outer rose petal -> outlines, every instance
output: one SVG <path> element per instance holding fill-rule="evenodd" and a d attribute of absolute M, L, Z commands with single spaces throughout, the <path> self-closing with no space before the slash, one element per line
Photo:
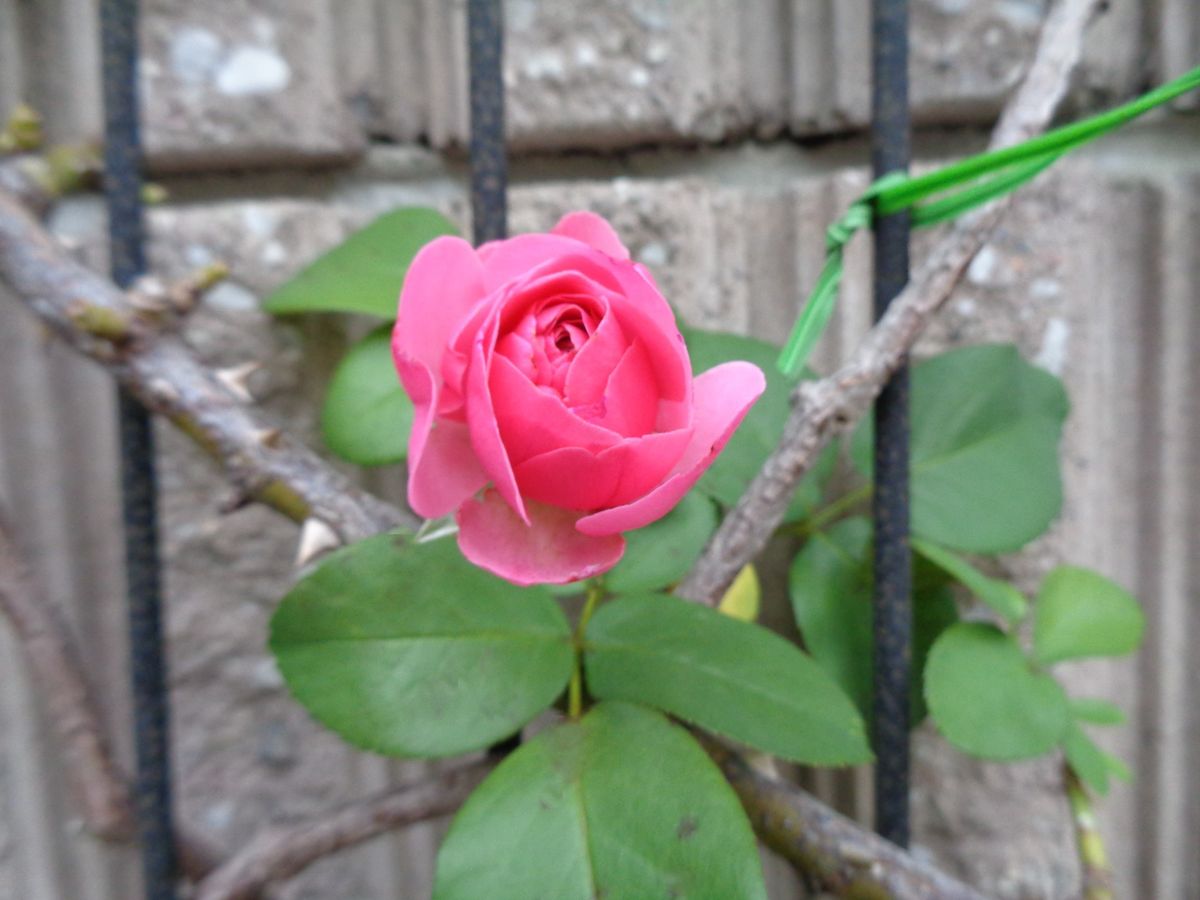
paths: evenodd
<path fill-rule="evenodd" d="M 397 356 L 396 363 L 404 386 L 414 403 L 415 413 L 409 444 L 410 476 L 408 486 L 409 505 L 419 514 L 427 518 L 434 518 L 449 514 L 469 497 L 485 485 L 488 479 L 473 451 L 466 426 L 450 421 L 434 422 L 439 388 L 428 367 L 405 356 Z"/>
<path fill-rule="evenodd" d="M 601 511 L 581 518 L 576 526 L 582 533 L 593 536 L 610 535 L 639 528 L 665 515 L 695 483 L 719 453 L 750 407 L 765 389 L 765 378 L 761 370 L 748 362 L 727 362 L 696 377 L 694 388 L 694 431 L 692 439 L 671 476 L 651 492 L 631 503 Z"/>
<path fill-rule="evenodd" d="M 528 516 L 515 479 L 509 454 L 501 437 L 489 386 L 485 343 L 495 343 L 494 328 L 489 341 L 482 336 L 476 340 L 469 367 L 466 374 L 467 420 L 471 441 L 475 454 L 500 493 L 522 521 L 528 522 Z M 503 357 L 493 357 L 496 362 L 508 363 Z"/>
<path fill-rule="evenodd" d="M 528 500 L 538 501 L 573 510 L 592 511 L 608 506 L 622 478 L 622 459 L 608 451 L 596 455 L 579 447 L 564 447 L 531 458 L 513 467 L 522 495 Z"/>
<path fill-rule="evenodd" d="M 459 527 L 458 544 L 464 555 L 473 563 L 515 584 L 566 583 L 590 577 L 606 571 L 618 562 L 624 551 L 626 541 L 619 535 L 589 537 L 577 531 L 575 525 L 580 513 L 532 502 L 528 503 L 529 525 L 525 525 L 495 490 L 489 489 L 480 500 L 471 499 L 460 508 L 456 517 Z"/>
<path fill-rule="evenodd" d="M 483 267 L 475 250 L 461 238 L 444 236 L 434 240 L 420 250 L 410 266 L 403 284 L 392 342 L 393 351 L 424 363 L 440 382 L 442 358 L 451 337 L 471 309 L 485 295 Z"/>
<path fill-rule="evenodd" d="M 562 256 L 578 253 L 585 249 L 577 240 L 559 235 L 545 234 L 523 234 L 508 239 L 490 242 L 479 248 L 478 255 L 482 262 L 487 290 L 492 291 L 518 278 L 528 276 L 540 266 Z M 557 265 L 553 271 L 562 271 Z"/>
<path fill-rule="evenodd" d="M 622 243 L 613 227 L 603 217 L 588 211 L 578 211 L 564 215 L 550 233 L 576 239 L 614 258 L 625 260 L 630 258 L 629 251 Z"/>

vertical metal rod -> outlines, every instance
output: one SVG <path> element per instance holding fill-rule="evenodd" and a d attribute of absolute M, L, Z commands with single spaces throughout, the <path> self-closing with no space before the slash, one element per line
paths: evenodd
<path fill-rule="evenodd" d="M 507 155 L 505 137 L 503 62 L 503 13 L 501 0 L 468 0 L 468 17 L 470 138 L 469 147 L 473 234 L 473 241 L 477 245 L 507 237 Z M 494 756 L 503 757 L 520 746 L 520 733 L 494 744 L 489 751 Z"/>
<path fill-rule="evenodd" d="M 876 830 L 884 837 L 903 847 L 909 842 L 909 742 L 912 609 L 911 602 L 911 558 L 909 546 L 909 377 L 905 367 L 886 384 L 875 405 L 874 492 L 874 681 L 873 732 L 877 762 L 875 773 Z M 877 177 L 908 168 L 910 157 L 910 126 L 908 96 L 908 0 L 872 0 L 872 106 L 871 139 L 873 174 Z M 879 218 L 875 224 L 874 260 L 875 276 L 874 299 L 876 317 L 880 316 L 909 279 L 909 216 L 905 213 Z"/>
<path fill-rule="evenodd" d="M 162 641 L 156 499 L 157 495 L 153 433 L 149 415 L 136 399 L 119 391 L 119 429 L 129 628 L 129 647 L 137 763 L 135 790 L 141 848 L 146 900 L 175 900 L 176 873 L 171 808 L 168 697 Z M 141 156 L 137 83 L 138 63 L 138 0 L 102 0 L 101 17 L 105 125 L 104 184 L 108 214 L 112 276 L 119 285 L 127 286 L 145 270 L 141 193 Z"/>
<path fill-rule="evenodd" d="M 468 11 L 470 126 L 470 155 L 473 237 L 476 244 L 504 238 L 507 234 L 507 158 L 505 142 L 503 60 L 503 22 L 501 0 L 469 0 Z"/>

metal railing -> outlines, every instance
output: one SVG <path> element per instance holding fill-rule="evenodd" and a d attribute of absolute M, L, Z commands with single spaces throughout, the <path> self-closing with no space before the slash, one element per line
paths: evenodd
<path fill-rule="evenodd" d="M 172 834 L 168 695 L 162 637 L 153 432 L 147 411 L 123 392 L 120 399 L 121 468 L 129 607 L 130 666 L 135 713 L 136 795 L 147 900 L 173 900 L 176 895 L 177 865 Z M 876 815 L 878 832 L 900 845 L 908 844 L 909 688 L 911 613 L 911 564 L 908 542 L 908 373 L 899 372 L 875 405 L 875 670 L 872 732 L 876 751 Z M 124 287 L 145 270 L 137 80 L 137 0 L 103 0 L 101 14 L 105 116 L 105 179 L 113 278 Z M 468 7 L 471 130 L 470 148 L 473 237 L 477 244 L 507 236 L 507 163 L 504 132 L 504 84 L 502 74 L 502 13 L 500 0 L 470 0 Z M 875 176 L 908 168 L 909 154 L 907 0 L 873 0 L 871 157 Z M 908 214 L 881 217 L 875 228 L 875 303 L 878 316 L 908 280 Z"/>

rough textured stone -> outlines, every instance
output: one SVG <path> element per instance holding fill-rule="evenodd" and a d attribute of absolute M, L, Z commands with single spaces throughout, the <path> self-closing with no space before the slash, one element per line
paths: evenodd
<path fill-rule="evenodd" d="M 157 169 L 203 168 L 341 160 L 360 151 L 363 137 L 339 89 L 332 37 L 337 6 L 321 0 L 252 0 L 189 2 L 182 0 L 153 0 L 143 15 L 143 57 L 141 71 L 146 147 Z"/>
<path fill-rule="evenodd" d="M 517 148 L 575 147 L 589 149 L 663 141 L 712 141 L 747 134 L 766 138 L 786 128 L 801 136 L 861 129 L 869 117 L 869 3 L 865 0 L 677 0 L 538 3 L 533 0 L 506 0 L 506 77 L 509 138 Z M 349 93 L 374 114 L 375 128 L 403 140 L 425 134 L 435 145 L 464 144 L 468 130 L 464 1 L 383 5 L 372 18 L 359 2 L 340 36 Z M 1021 75 L 1048 4 L 1043 0 L 921 0 L 913 5 L 912 93 L 915 118 L 923 123 L 987 122 Z M 1116 0 L 1094 28 L 1079 85 L 1107 97 L 1129 93 L 1140 81 L 1142 11 L 1136 0 Z M 383 50 L 375 57 L 376 73 L 370 74 L 370 51 L 359 53 L 366 28 L 381 29 Z"/>

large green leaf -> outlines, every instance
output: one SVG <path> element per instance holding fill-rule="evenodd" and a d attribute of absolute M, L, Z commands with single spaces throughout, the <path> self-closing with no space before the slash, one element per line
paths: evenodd
<path fill-rule="evenodd" d="M 789 574 L 790 593 L 795 620 L 811 655 L 853 699 L 864 717 L 871 714 L 873 690 L 873 631 L 871 559 L 871 524 L 867 519 L 854 516 L 813 535 L 793 561 Z M 922 685 L 923 668 L 928 651 L 940 633 L 957 620 L 957 609 L 944 581 L 925 576 L 913 589 L 912 721 L 915 726 L 926 713 Z"/>
<path fill-rule="evenodd" d="M 1065 695 L 1058 683 L 1048 675 L 1035 673 L 1015 640 L 993 626 L 981 623 L 960 623 L 948 628 L 933 646 L 924 674 L 929 712 L 944 736 L 961 749 L 981 758 L 1007 760 L 1037 756 L 1052 749 L 1064 738 L 1070 719 Z"/>
<path fill-rule="evenodd" d="M 589 691 L 598 698 L 639 702 L 662 709 L 705 728 L 785 758 L 807 763 L 837 765 L 862 762 L 871 758 L 862 720 L 852 702 L 817 664 L 789 642 L 762 627 L 729 617 L 709 608 L 666 595 L 622 597 L 601 607 L 589 624 L 585 637 L 585 668 Z"/>
<path fill-rule="evenodd" d="M 547 590 L 518 588 L 469 564 L 449 539 L 419 545 L 404 537 L 382 534 L 334 553 L 286 596 L 272 621 L 271 646 L 289 688 L 313 716 L 355 745 L 381 753 L 422 757 L 445 756 L 482 748 L 516 731 L 553 701 L 569 679 L 573 660 L 568 623 Z"/>
<path fill-rule="evenodd" d="M 456 227 L 433 209 L 414 207 L 400 209 L 384 214 L 320 257 L 264 300 L 264 308 L 275 315 L 309 312 L 342 312 L 363 313 L 389 319 L 395 319 L 399 293 L 408 267 L 419 250 L 436 237 L 456 234 Z"/>
<path fill-rule="evenodd" d="M 700 492 L 692 491 L 667 515 L 646 527 L 625 534 L 627 544 L 625 553 L 620 562 L 604 577 L 607 588 L 614 593 L 631 593 L 660 589 L 679 581 L 686 573 L 699 555 L 718 522 L 717 511 L 710 499 Z"/>
<path fill-rule="evenodd" d="M 540 734 L 508 756 L 459 811 L 438 855 L 434 900 L 593 900 L 597 898 L 663 898 L 764 900 L 767 896 L 753 834 L 737 799 L 707 755 L 686 732 L 650 710 L 622 703 L 600 703 L 579 722 L 566 722 Z"/>
<path fill-rule="evenodd" d="M 1012 345 L 980 345 L 951 351 L 914 366 L 912 377 L 911 452 L 912 529 L 915 535 L 964 552 L 995 553 L 1016 550 L 1045 531 L 1060 511 L 1062 496 L 1057 447 L 1069 405 L 1061 383 L 1052 375 L 1023 361 Z M 871 471 L 871 426 L 868 418 L 856 432 L 852 445 L 852 458 L 863 473 Z"/>
<path fill-rule="evenodd" d="M 326 443 L 336 454 L 350 462 L 365 466 L 383 465 L 400 461 L 406 457 L 408 435 L 412 425 L 413 406 L 399 381 L 392 359 L 390 343 L 391 325 L 373 331 L 350 349 L 335 371 L 327 392 L 321 416 L 322 433 Z"/>
<path fill-rule="evenodd" d="M 910 541 L 913 550 L 970 590 L 974 595 L 1011 624 L 1016 625 L 1023 619 L 1027 606 L 1025 599 L 1020 592 L 1010 583 L 985 575 L 968 562 L 955 554 L 930 542 L 914 537 Z"/>
<path fill-rule="evenodd" d="M 1144 628 L 1144 616 L 1135 599 L 1117 584 L 1091 570 L 1063 565 L 1052 571 L 1043 581 L 1036 603 L 1034 621 L 1034 644 L 1037 658 L 1044 664 L 1080 657 L 1124 655 L 1136 649 L 1140 643 Z"/>
<path fill-rule="evenodd" d="M 694 372 L 700 373 L 729 360 L 744 360 L 755 364 L 765 373 L 767 384 L 765 392 L 751 408 L 725 448 L 697 484 L 699 488 L 728 508 L 735 504 L 758 471 L 768 455 L 778 444 L 790 411 L 790 394 L 794 384 L 779 373 L 776 363 L 778 348 L 761 340 L 729 334 L 688 329 L 684 332 Z M 821 454 L 813 468 L 800 483 L 790 505 L 784 521 L 797 521 L 810 514 L 819 502 L 826 482 L 836 464 L 836 447 L 831 445 Z"/>

